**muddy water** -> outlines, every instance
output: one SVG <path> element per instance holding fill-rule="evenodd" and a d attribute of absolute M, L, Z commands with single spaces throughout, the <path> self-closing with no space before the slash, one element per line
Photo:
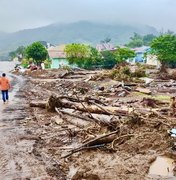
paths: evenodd
<path fill-rule="evenodd" d="M 174 160 L 170 158 L 164 157 L 159 156 L 152 164 L 150 168 L 149 173 L 151 175 L 158 175 L 164 177 L 174 177 L 173 169 L 174 167 Z"/>
<path fill-rule="evenodd" d="M 13 86 L 11 92 L 9 93 L 10 97 L 9 103 L 4 105 L 0 98 L 0 179 L 4 180 L 29 179 L 33 179 L 37 178 L 39 179 L 46 178 L 47 174 L 45 173 L 45 169 L 41 162 L 36 159 L 32 154 L 34 140 L 27 140 L 21 137 L 26 136 L 27 129 L 24 125 L 27 115 L 27 105 L 20 89 L 24 85 L 25 81 L 22 77 L 18 77 L 8 73 L 7 72 L 14 67 L 14 63 L 4 62 L 0 62 L 0 73 L 6 72 Z"/>

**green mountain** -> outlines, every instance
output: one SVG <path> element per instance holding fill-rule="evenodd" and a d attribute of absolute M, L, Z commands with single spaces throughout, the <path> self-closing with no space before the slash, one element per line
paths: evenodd
<path fill-rule="evenodd" d="M 98 43 L 106 38 L 111 38 L 111 41 L 116 44 L 120 44 L 127 43 L 134 32 L 138 33 L 142 35 L 149 34 L 157 34 L 157 30 L 153 27 L 141 25 L 136 26 L 136 25 L 113 24 L 109 25 L 110 24 L 94 23 L 86 21 L 81 21 L 73 23 L 65 24 L 58 24 L 60 23 L 53 24 L 43 27 L 32 29 L 28 29 L 20 31 L 13 33 L 8 33 L 8 34 L 0 32 L 0 55 L 8 53 L 8 52 L 16 49 L 17 47 L 22 45 L 25 46 L 35 41 L 46 41 L 56 45 L 66 43 L 74 43 L 72 42 L 81 43 L 86 43 L 94 45 Z"/>

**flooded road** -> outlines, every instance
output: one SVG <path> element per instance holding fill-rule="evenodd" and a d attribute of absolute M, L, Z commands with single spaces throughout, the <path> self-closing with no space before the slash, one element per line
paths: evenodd
<path fill-rule="evenodd" d="M 39 179 L 46 179 L 47 174 L 45 173 L 45 169 L 42 163 L 35 158 L 32 153 L 33 147 L 35 140 L 27 139 L 21 137 L 26 136 L 26 132 L 30 130 L 25 125 L 27 114 L 27 105 L 24 98 L 23 93 L 20 89 L 24 86 L 25 80 L 21 77 L 16 76 L 8 73 L 9 70 L 13 69 L 14 65 L 13 63 L 5 62 L 0 62 L 0 73 L 5 72 L 11 81 L 12 87 L 12 91 L 8 94 L 10 95 L 10 99 L 8 104 L 3 104 L 2 99 L 0 99 L 0 142 L 1 140 L 0 147 L 0 180 L 8 180 Z"/>

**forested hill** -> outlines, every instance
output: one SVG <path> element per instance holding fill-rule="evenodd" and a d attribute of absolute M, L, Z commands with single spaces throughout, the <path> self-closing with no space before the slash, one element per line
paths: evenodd
<path fill-rule="evenodd" d="M 58 23 L 43 27 L 32 29 L 28 29 L 13 33 L 6 34 L 0 32 L 0 54 L 13 50 L 22 45 L 27 45 L 35 41 L 45 41 L 49 42 L 53 44 L 70 43 L 75 42 L 84 43 L 88 43 L 94 45 L 98 43 L 102 40 L 106 38 L 111 38 L 112 42 L 116 44 L 122 44 L 127 42 L 134 32 L 138 33 L 142 35 L 147 34 L 158 34 L 155 28 L 148 26 L 140 25 L 136 26 L 130 25 L 124 25 L 120 24 L 112 25 L 98 23 L 94 23 L 86 21 L 81 21 L 76 23 L 64 24 L 60 24 Z"/>

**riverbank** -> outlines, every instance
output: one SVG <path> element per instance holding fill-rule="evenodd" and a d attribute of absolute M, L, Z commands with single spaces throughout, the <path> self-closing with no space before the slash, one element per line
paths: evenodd
<path fill-rule="evenodd" d="M 152 81 L 145 85 L 143 81 L 136 82 L 130 82 L 124 86 L 118 81 L 113 80 L 107 76 L 107 72 L 99 71 L 90 71 L 46 70 L 27 73 L 25 75 L 28 79 L 27 83 L 23 90 L 28 106 L 29 113 L 28 117 L 23 123 L 23 127 L 28 130 L 28 135 L 23 138 L 27 141 L 30 139 L 36 139 L 31 154 L 44 165 L 45 170 L 48 175 L 54 179 L 138 179 L 174 179 L 174 169 L 168 169 L 169 173 L 164 176 L 156 173 L 150 174 L 150 167 L 157 157 L 164 156 L 169 157 L 176 161 L 175 151 L 173 149 L 175 140 L 168 135 L 167 130 L 175 127 L 175 117 L 171 115 L 169 107 L 170 97 L 176 93 L 175 88 L 175 81 L 156 79 L 156 73 L 151 74 Z M 51 95 L 59 97 L 56 101 L 63 104 L 61 108 L 59 104 L 55 105 L 58 107 L 57 112 L 51 112 L 44 108 L 53 105 L 47 102 Z M 105 135 L 109 138 L 103 138 L 103 142 L 95 139 Z M 146 101 L 154 98 L 152 105 Z M 136 92 L 139 86 L 141 92 Z M 83 145 L 90 141 L 92 144 Z"/>

